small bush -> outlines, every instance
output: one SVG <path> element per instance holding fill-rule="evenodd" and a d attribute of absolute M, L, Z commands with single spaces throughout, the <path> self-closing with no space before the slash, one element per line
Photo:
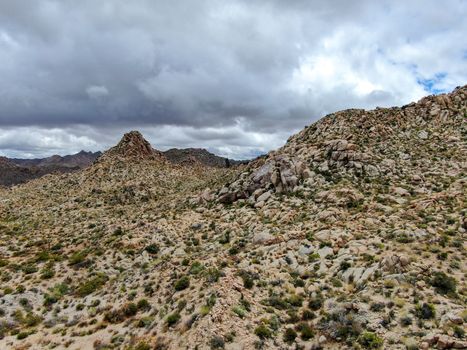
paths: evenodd
<path fill-rule="evenodd" d="M 174 287 L 176 291 L 180 291 L 185 289 L 189 287 L 190 283 L 189 277 L 188 276 L 184 276 L 175 282 Z"/>
<path fill-rule="evenodd" d="M 312 328 L 306 323 L 302 323 L 298 325 L 297 328 L 300 332 L 301 340 L 302 338 L 305 342 L 306 341 L 314 337 L 314 333 Z"/>
<path fill-rule="evenodd" d="M 124 305 L 122 309 L 123 314 L 127 317 L 130 317 L 136 315 L 138 311 L 138 308 L 136 304 L 132 303 L 128 303 Z"/>
<path fill-rule="evenodd" d="M 424 305 L 417 305 L 415 309 L 415 315 L 420 319 L 431 319 L 435 317 L 435 308 L 433 305 L 425 303 L 422 304 Z"/>
<path fill-rule="evenodd" d="M 308 305 L 310 309 L 315 311 L 320 310 L 323 305 L 323 301 L 324 303 L 322 296 L 318 295 L 318 296 L 311 299 L 310 300 L 308 304 Z"/>
<path fill-rule="evenodd" d="M 84 262 L 87 256 L 87 251 L 85 250 L 81 250 L 83 251 L 76 252 L 71 255 L 69 259 L 69 265 L 71 265 L 71 266 L 80 264 Z"/>
<path fill-rule="evenodd" d="M 138 311 L 139 310 L 144 310 L 146 311 L 151 309 L 151 305 L 150 304 L 147 300 L 148 299 L 140 299 L 137 304 Z"/>
<path fill-rule="evenodd" d="M 301 296 L 294 294 L 290 296 L 287 301 L 288 301 L 289 304 L 293 306 L 298 307 L 302 306 L 303 302 L 303 298 Z"/>
<path fill-rule="evenodd" d="M 167 316 L 166 321 L 169 327 L 175 324 L 179 321 L 181 317 L 179 313 L 177 312 L 175 312 Z"/>
<path fill-rule="evenodd" d="M 266 325 L 262 324 L 257 327 L 256 327 L 254 332 L 258 337 L 262 339 L 269 338 L 272 336 L 272 332 Z"/>
<path fill-rule="evenodd" d="M 84 297 L 94 292 L 99 289 L 106 283 L 107 279 L 106 277 L 101 275 L 102 276 L 97 276 L 90 279 L 86 281 L 82 284 L 76 289 L 76 294 L 81 297 Z"/>
<path fill-rule="evenodd" d="M 369 349 L 378 349 L 382 347 L 383 343 L 383 339 L 382 339 L 372 332 L 364 332 L 359 336 L 358 340 L 359 344 L 363 346 L 364 348 Z"/>
<path fill-rule="evenodd" d="M 286 328 L 285 333 L 284 331 L 284 336 L 283 338 L 286 343 L 290 344 L 294 342 L 297 336 L 297 334 L 295 330 L 291 328 Z"/>
<path fill-rule="evenodd" d="M 403 316 L 400 320 L 400 322 L 401 326 L 406 327 L 411 325 L 412 323 L 412 318 L 408 316 Z"/>
<path fill-rule="evenodd" d="M 17 334 L 17 339 L 20 340 L 27 338 L 29 335 L 29 333 L 27 332 L 21 332 Z"/>
<path fill-rule="evenodd" d="M 441 294 L 445 294 L 454 293 L 456 292 L 457 281 L 454 278 L 447 275 L 443 272 L 439 271 L 434 273 L 433 277 L 430 282 L 433 287 L 435 287 L 436 291 Z"/>
<path fill-rule="evenodd" d="M 145 251 L 149 253 L 150 254 L 154 255 L 158 253 L 159 251 L 159 246 L 156 244 L 151 244 L 145 247 Z"/>
<path fill-rule="evenodd" d="M 225 342 L 223 338 L 219 336 L 214 336 L 210 341 L 210 348 L 213 349 L 224 349 L 225 345 Z"/>

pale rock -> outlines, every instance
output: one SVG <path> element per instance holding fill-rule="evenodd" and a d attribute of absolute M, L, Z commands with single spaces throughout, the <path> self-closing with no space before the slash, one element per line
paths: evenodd
<path fill-rule="evenodd" d="M 266 192 L 262 194 L 257 198 L 257 202 L 266 202 L 271 196 L 271 192 L 269 191 L 267 192 Z"/>
<path fill-rule="evenodd" d="M 255 244 L 263 244 L 268 243 L 274 240 L 275 238 L 274 236 L 270 234 L 269 230 L 265 230 L 260 232 L 255 233 L 252 239 L 252 242 Z"/>
<path fill-rule="evenodd" d="M 325 246 L 317 251 L 317 252 L 322 259 L 323 259 L 330 255 L 333 255 L 334 253 L 333 249 L 330 247 Z"/>

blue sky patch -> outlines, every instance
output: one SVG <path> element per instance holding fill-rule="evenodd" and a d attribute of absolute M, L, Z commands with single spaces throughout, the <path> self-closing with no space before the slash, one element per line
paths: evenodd
<path fill-rule="evenodd" d="M 446 90 L 444 89 L 437 88 L 437 85 L 443 81 L 447 75 L 446 73 L 437 73 L 433 77 L 426 79 L 420 78 L 416 79 L 418 84 L 423 86 L 424 90 L 432 94 L 438 94 L 446 92 Z"/>

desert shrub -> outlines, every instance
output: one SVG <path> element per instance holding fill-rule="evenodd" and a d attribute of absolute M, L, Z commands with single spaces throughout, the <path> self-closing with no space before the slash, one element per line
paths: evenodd
<path fill-rule="evenodd" d="M 443 272 L 439 271 L 435 272 L 431 280 L 430 279 L 430 283 L 434 288 L 435 286 L 436 291 L 441 294 L 446 294 L 455 293 L 457 284 L 457 282 L 454 278 L 447 275 Z"/>
<path fill-rule="evenodd" d="M 310 299 L 308 305 L 310 309 L 315 311 L 320 310 L 323 305 L 324 300 L 323 299 L 321 295 L 317 295 L 317 296 Z"/>
<path fill-rule="evenodd" d="M 269 338 L 272 336 L 272 332 L 266 325 L 262 324 L 258 326 L 257 326 L 254 331 L 255 335 L 262 339 Z"/>
<path fill-rule="evenodd" d="M 187 276 L 183 276 L 175 282 L 174 287 L 176 291 L 180 291 L 185 289 L 189 287 L 190 283 L 189 277 Z"/>
<path fill-rule="evenodd" d="M 138 310 L 149 310 L 151 309 L 151 305 L 150 304 L 147 300 L 148 299 L 141 299 L 137 302 L 137 306 Z"/>
<path fill-rule="evenodd" d="M 120 310 L 110 310 L 104 314 L 104 321 L 115 324 L 118 323 L 123 322 L 125 318 L 123 314 Z"/>
<path fill-rule="evenodd" d="M 456 325 L 453 329 L 454 333 L 454 336 L 460 339 L 463 339 L 465 335 L 465 330 L 463 328 Z"/>
<path fill-rule="evenodd" d="M 298 307 L 302 306 L 303 302 L 303 298 L 301 296 L 294 294 L 292 296 L 291 294 L 287 300 L 288 303 L 293 306 Z"/>
<path fill-rule="evenodd" d="M 27 338 L 29 336 L 29 332 L 23 331 L 21 333 L 20 331 L 17 335 L 17 339 L 20 340 Z"/>
<path fill-rule="evenodd" d="M 305 341 L 310 339 L 314 337 L 314 333 L 312 328 L 311 328 L 309 324 L 305 323 L 302 323 L 297 326 L 297 330 L 299 330 L 301 339 L 305 340 Z"/>
<path fill-rule="evenodd" d="M 69 259 L 69 264 L 70 266 L 82 264 L 85 260 L 87 256 L 88 252 L 85 250 L 81 250 L 83 251 L 79 251 L 72 254 Z"/>
<path fill-rule="evenodd" d="M 123 314 L 127 317 L 130 317 L 136 315 L 138 311 L 138 308 L 136 304 L 134 303 L 128 303 L 124 305 L 122 309 Z"/>
<path fill-rule="evenodd" d="M 134 348 L 134 350 L 151 350 L 152 348 L 149 344 L 143 341 L 139 342 Z"/>
<path fill-rule="evenodd" d="M 23 265 L 22 269 L 25 274 L 30 274 L 34 273 L 38 271 L 38 269 L 35 265 L 29 264 L 24 266 Z"/>
<path fill-rule="evenodd" d="M 306 309 L 302 311 L 302 320 L 311 320 L 315 318 L 316 316 L 314 312 L 309 309 Z"/>
<path fill-rule="evenodd" d="M 198 261 L 194 261 L 196 262 L 193 262 L 190 268 L 189 273 L 195 275 L 196 275 L 203 271 L 204 270 L 204 266 Z"/>
<path fill-rule="evenodd" d="M 177 312 L 175 312 L 167 316 L 166 321 L 169 327 L 175 324 L 179 321 L 181 317 L 179 313 Z"/>
<path fill-rule="evenodd" d="M 412 318 L 408 316 L 403 316 L 402 318 L 401 316 L 400 322 L 401 326 L 406 327 L 411 325 L 412 323 Z"/>
<path fill-rule="evenodd" d="M 279 310 L 283 310 L 288 308 L 290 306 L 289 305 L 286 300 L 279 298 L 281 297 L 276 296 L 272 296 L 262 301 L 263 304 L 273 307 Z"/>
<path fill-rule="evenodd" d="M 225 341 L 224 341 L 223 337 L 217 336 L 215 336 L 211 338 L 210 343 L 210 348 L 213 349 L 224 349 L 225 345 Z"/>
<path fill-rule="evenodd" d="M 94 292 L 102 287 L 107 281 L 107 277 L 103 275 L 99 275 L 87 280 L 77 287 L 76 292 L 77 296 L 84 297 Z"/>
<path fill-rule="evenodd" d="M 431 319 L 435 317 L 435 307 L 431 304 L 424 303 L 421 305 L 417 305 L 415 308 L 415 315 L 420 319 Z"/>
<path fill-rule="evenodd" d="M 54 270 L 50 268 L 46 268 L 41 271 L 41 278 L 44 279 L 48 279 L 52 278 L 55 274 Z"/>
<path fill-rule="evenodd" d="M 254 284 L 254 281 L 252 275 L 248 272 L 243 270 L 238 273 L 238 274 L 241 278 L 243 282 L 244 287 L 248 289 L 249 289 L 253 288 Z"/>
<path fill-rule="evenodd" d="M 244 318 L 246 316 L 247 312 L 243 307 L 237 305 L 232 308 L 232 312 L 241 318 Z"/>
<path fill-rule="evenodd" d="M 145 251 L 149 253 L 149 254 L 153 254 L 154 255 L 158 253 L 159 251 L 159 246 L 156 244 L 151 244 L 145 247 Z"/>
<path fill-rule="evenodd" d="M 378 349 L 382 347 L 383 343 L 383 339 L 377 336 L 375 333 L 371 332 L 364 332 L 359 336 L 358 341 L 358 343 L 367 349 Z"/>
<path fill-rule="evenodd" d="M 204 275 L 208 283 L 214 283 L 218 281 L 222 274 L 217 268 L 209 268 L 209 269 L 205 271 Z"/>
<path fill-rule="evenodd" d="M 297 336 L 297 334 L 295 330 L 291 328 L 286 328 L 283 338 L 286 343 L 290 344 L 294 342 Z"/>

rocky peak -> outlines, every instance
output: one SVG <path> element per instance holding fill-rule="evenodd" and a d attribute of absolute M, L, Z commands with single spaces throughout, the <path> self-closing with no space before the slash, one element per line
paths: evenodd
<path fill-rule="evenodd" d="M 139 131 L 130 131 L 124 135 L 118 144 L 105 152 L 102 158 L 115 157 L 120 158 L 141 160 L 146 159 L 158 159 L 164 156 L 160 152 L 152 148 L 151 144 L 147 141 Z"/>

